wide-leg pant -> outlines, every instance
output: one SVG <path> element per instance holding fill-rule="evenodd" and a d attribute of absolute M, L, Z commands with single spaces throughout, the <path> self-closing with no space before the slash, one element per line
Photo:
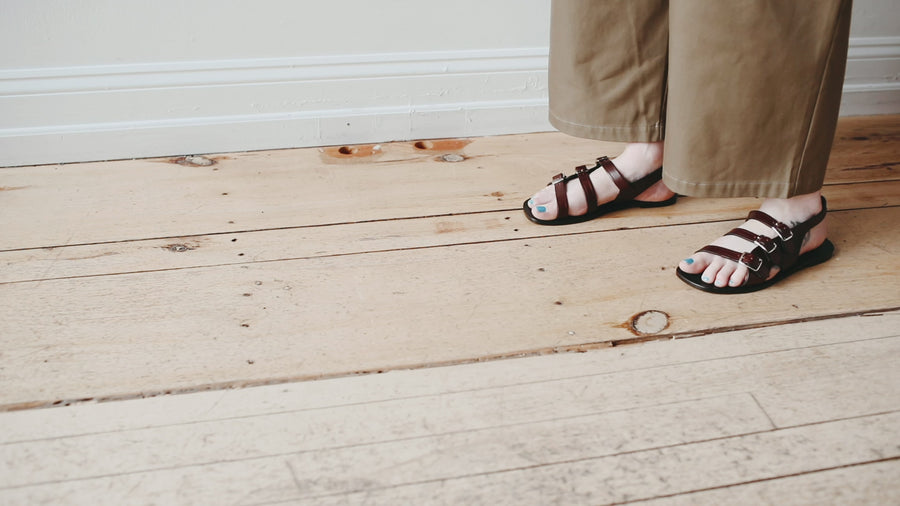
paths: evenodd
<path fill-rule="evenodd" d="M 836 126 L 845 68 L 852 0 L 552 0 L 550 68 L 550 122 L 561 131 L 579 137 L 622 142 L 665 141 L 664 182 L 678 194 L 706 197 L 757 196 L 783 198 L 817 191 L 821 188 Z"/>

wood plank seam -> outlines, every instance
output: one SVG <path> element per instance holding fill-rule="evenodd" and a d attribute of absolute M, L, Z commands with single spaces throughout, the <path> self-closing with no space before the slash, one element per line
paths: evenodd
<path fill-rule="evenodd" d="M 779 427 L 774 421 L 771 416 L 759 400 L 756 394 L 750 391 L 749 394 L 752 399 L 767 419 L 771 425 L 774 430 Z"/>
<path fill-rule="evenodd" d="M 888 457 L 864 462 L 860 462 L 823 468 L 814 470 L 786 474 L 775 477 L 762 478 L 713 487 L 700 488 L 673 494 L 667 494 L 650 497 L 642 498 L 632 501 L 605 503 L 605 505 L 612 506 L 632 504 L 647 501 L 670 498 L 698 493 L 725 489 L 753 484 L 770 482 L 802 476 L 806 476 L 835 470 L 855 468 L 875 464 L 900 461 L 900 456 Z"/>
<path fill-rule="evenodd" d="M 520 212 L 521 208 L 509 208 L 464 212 L 458 212 L 424 215 L 395 217 L 314 224 L 246 229 L 179 235 L 149 237 L 80 243 L 69 243 L 47 246 L 36 246 L 21 248 L 0 249 L 0 253 L 63 248 L 71 247 L 105 245 L 149 241 L 170 240 L 260 232 L 268 232 L 290 230 L 299 230 L 329 227 L 415 220 L 500 213 Z"/>
<path fill-rule="evenodd" d="M 457 395 L 509 387 L 526 386 L 532 383 L 522 383 L 493 388 L 442 393 L 438 395 L 411 396 L 365 402 L 343 404 L 304 409 L 272 412 L 255 415 L 213 418 L 188 422 L 141 427 L 118 430 L 109 430 L 101 432 L 76 434 L 54 437 L 25 440 L 0 442 L 0 447 L 39 442 L 55 441 L 93 436 L 104 434 L 121 434 L 156 429 L 189 426 L 273 416 L 288 415 L 358 406 L 363 406 L 394 402 L 409 401 L 438 396 Z M 600 411 L 596 411 L 573 416 L 558 417 L 518 422 L 500 425 L 487 426 L 471 429 L 438 433 L 433 433 L 428 436 L 417 436 L 383 441 L 372 443 L 363 443 L 332 447 L 326 449 L 350 448 L 395 441 L 415 440 L 436 435 L 443 435 L 528 425 L 534 423 L 543 423 L 604 415 L 609 414 L 624 413 L 647 408 L 642 406 Z M 729 398 L 734 395 L 753 395 L 748 391 L 658 403 L 653 407 L 672 406 L 693 403 L 700 401 Z M 552 381 L 562 381 L 579 378 L 562 378 Z M 776 429 L 775 424 L 771 426 Z"/>
<path fill-rule="evenodd" d="M 406 252 L 447 248 L 528 241 L 537 241 L 546 239 L 617 233 L 627 231 L 662 229 L 714 223 L 735 222 L 735 218 L 722 219 L 680 223 L 676 225 L 666 224 L 628 227 L 606 230 L 593 230 L 589 231 L 548 233 L 531 236 L 472 241 L 461 241 L 431 245 L 376 249 L 364 251 L 315 255 L 259 260 L 245 260 L 234 262 L 194 265 L 141 270 L 67 276 L 45 277 L 37 279 L 26 279 L 11 281 L 0 281 L 0 286 L 38 282 L 96 278 L 115 276 L 145 274 L 164 272 L 186 271 L 199 269 L 254 265 L 332 258 L 338 258 L 400 252 Z M 199 234 L 184 236 L 129 240 L 19 249 L 0 251 L 0 253 L 34 250 L 61 249 L 61 248 L 169 240 L 199 238 L 217 235 L 231 235 L 239 232 Z M 324 227 L 332 225 L 317 225 L 313 226 L 287 227 L 240 232 L 245 233 Z M 849 208 L 839 210 L 829 211 L 830 214 L 868 210 L 872 208 Z M 883 206 L 878 209 L 900 208 L 899 206 Z M 476 214 L 486 214 L 494 211 L 487 211 Z M 495 211 L 499 214 L 506 211 Z"/>
<path fill-rule="evenodd" d="M 217 422 L 249 419 L 262 417 L 297 414 L 335 409 L 419 400 L 443 396 L 455 396 L 513 388 L 525 387 L 538 384 L 569 382 L 580 379 L 597 378 L 619 374 L 624 371 L 616 370 L 598 373 L 559 377 L 548 379 L 510 383 L 483 388 L 455 390 L 448 390 L 437 393 L 367 400 L 363 402 L 332 404 L 308 408 L 267 412 L 251 415 L 208 418 L 187 422 L 143 426 L 126 429 L 107 431 L 102 433 L 120 433 L 162 428 L 203 424 Z M 692 361 L 680 361 L 676 364 L 669 363 L 628 369 L 629 372 L 646 372 L 680 366 L 757 356 L 790 353 L 797 351 L 868 342 L 873 342 L 898 338 L 900 334 L 854 339 L 844 341 L 739 354 Z M 83 433 L 56 437 L 27 440 L 8 441 L 0 443 L 0 447 L 7 445 L 88 436 L 94 433 Z M 628 411 L 635 408 L 593 413 L 592 414 Z M 660 405 L 677 404 L 690 401 L 681 400 L 670 403 L 665 403 Z M 690 402 L 718 397 L 718 396 L 696 398 Z M 772 426 L 778 427 L 773 421 Z"/>
<path fill-rule="evenodd" d="M 743 353 L 730 353 L 699 359 L 684 360 L 675 358 L 670 360 L 668 352 L 661 354 L 666 358 L 664 362 L 636 367 L 632 366 L 597 372 L 577 374 L 568 374 L 568 368 L 562 369 L 563 376 L 553 373 L 548 376 L 543 374 L 531 381 L 509 382 L 504 374 L 501 380 L 488 383 L 476 382 L 477 388 L 452 388 L 445 386 L 435 389 L 427 389 L 424 393 L 413 395 L 408 394 L 394 397 L 365 396 L 363 401 L 332 403 L 329 398 L 323 404 L 308 406 L 303 402 L 299 408 L 255 411 L 251 414 L 224 416 L 208 416 L 229 394 L 228 390 L 220 391 L 211 407 L 187 421 L 145 424 L 104 430 L 111 433 L 133 430 L 142 430 L 208 422 L 238 420 L 277 415 L 285 415 L 377 404 L 387 402 L 413 401 L 442 396 L 456 396 L 501 389 L 527 387 L 547 382 L 570 381 L 618 374 L 628 371 L 633 371 L 645 373 L 684 364 L 694 364 L 763 355 L 769 355 L 774 352 L 786 353 L 838 345 L 851 345 L 896 337 L 880 334 L 862 338 L 847 339 L 853 334 L 842 334 L 842 338 L 821 343 L 775 348 L 766 348 L 763 353 L 753 348 Z M 0 445 L 6 444 L 50 440 L 60 437 L 78 437 L 94 434 L 93 432 L 67 432 L 63 435 L 38 438 L 10 439 L 3 441 Z M 410 371 L 380 378 L 381 383 L 393 384 L 409 376 Z M 505 369 L 521 362 L 509 361 L 505 363 L 499 361 L 485 366 L 494 369 L 501 367 Z M 581 354 L 557 355 L 556 363 L 562 358 L 567 364 L 573 360 L 580 360 Z M 364 381 L 366 378 L 345 378 L 341 383 Z M 81 406 L 80 412 L 95 409 L 86 403 Z M 324 387 L 334 383 L 322 382 L 314 385 Z M 239 397 L 246 397 L 247 393 L 235 390 Z M 307 389 L 302 383 L 297 383 L 294 388 Z M 164 398 L 160 397 L 156 402 L 174 402 Z M 855 328 L 869 323 L 862 322 L 851 327 Z M 872 319 L 881 322 L 886 315 Z M 112 408 L 107 404 L 102 408 L 107 411 Z M 655 348 L 656 353 L 662 352 L 662 348 Z M 9 422 L 0 415 L 0 421 Z M 471 370 L 472 364 L 465 368 Z M 26 424 L 32 423 L 19 421 Z"/>
<path fill-rule="evenodd" d="M 659 445 L 613 453 L 570 459 L 549 460 L 538 464 L 516 467 L 481 473 L 466 474 L 436 479 L 431 479 L 392 485 L 313 496 L 308 499 L 315 499 L 360 492 L 367 492 L 471 478 L 478 476 L 497 475 L 507 473 L 589 461 L 624 456 L 714 442 L 733 440 L 755 435 L 772 434 L 810 427 L 814 427 L 854 420 L 859 420 L 900 413 L 900 409 L 881 412 L 845 417 L 762 430 L 752 431 L 724 436 L 700 439 L 682 443 Z M 255 461 L 316 452 L 368 447 L 393 442 L 413 441 L 453 434 L 477 432 L 507 427 L 533 425 L 547 421 L 531 421 L 520 423 L 436 434 L 391 440 L 299 451 L 293 451 L 240 458 L 226 459 L 173 466 L 167 466 L 69 479 L 51 480 L 20 485 L 0 486 L 0 491 L 101 479 L 138 475 L 149 472 L 160 472 L 194 468 L 212 465 Z M 856 463 L 856 465 L 870 464 L 890 460 L 900 460 L 900 455 Z M 822 472 L 830 469 L 818 469 L 810 472 Z"/>
<path fill-rule="evenodd" d="M 514 213 L 521 212 L 521 208 L 516 207 L 463 212 L 455 212 L 359 220 L 290 226 L 267 227 L 175 235 L 169 235 L 111 240 L 0 249 L 0 253 L 46 250 L 75 247 L 109 245 L 142 242 L 184 239 L 263 232 L 289 231 L 377 223 L 394 222 L 491 214 Z M 560 230 L 546 230 L 544 234 L 507 240 L 527 239 L 547 237 L 563 237 L 568 236 L 654 228 L 711 223 L 719 223 L 743 219 L 743 215 L 698 221 L 688 221 L 676 224 L 664 224 L 644 226 L 625 226 L 614 229 L 573 232 L 564 232 Z M 867 181 L 825 183 L 824 186 L 832 186 L 869 185 L 881 183 L 893 183 L 900 179 L 876 179 Z M 829 209 L 829 214 L 843 212 L 867 210 L 871 207 L 854 207 L 850 208 Z M 900 207 L 897 205 L 879 206 L 880 209 Z M 240 263 L 221 265 L 240 265 Z"/>
<path fill-rule="evenodd" d="M 711 335 L 719 333 L 770 327 L 791 324 L 854 317 L 873 316 L 900 310 L 900 306 L 894 307 L 802 318 L 775 322 L 765 322 L 727 327 L 700 332 L 691 331 L 679 336 L 675 334 L 647 336 L 639 336 L 632 339 L 603 341 L 560 347 L 555 347 L 478 357 L 479 358 L 445 361 L 435 361 L 417 364 L 407 364 L 389 369 L 365 370 L 351 372 L 320 375 L 303 375 L 294 377 L 276 378 L 254 381 L 233 381 L 194 386 L 189 388 L 176 388 L 136 393 L 50 401 L 34 401 L 23 403 L 0 404 L 0 413 L 24 410 L 63 407 L 89 403 L 100 403 L 149 398 L 167 395 L 180 395 L 210 391 L 258 387 L 307 381 L 316 381 L 384 373 L 388 371 L 407 371 L 519 358 L 531 357 L 562 353 L 581 353 L 591 350 L 657 341 L 666 341 L 686 339 Z M 898 336 L 886 336 L 875 339 L 885 339 Z"/>
<path fill-rule="evenodd" d="M 865 418 L 895 413 L 900 411 L 887 412 L 844 419 L 838 419 L 764 431 L 751 432 L 746 434 L 705 439 L 682 444 L 668 445 L 663 445 L 656 447 L 622 452 L 617 454 L 553 461 L 527 466 L 520 466 L 503 470 L 469 474 L 443 478 L 423 480 L 414 482 L 355 490 L 344 491 L 336 493 L 316 495 L 302 499 L 314 500 L 347 495 L 355 493 L 370 492 L 395 489 L 397 488 L 460 480 L 482 476 L 500 475 L 508 473 L 544 468 L 553 466 L 586 462 L 600 459 L 630 455 L 713 442 L 730 440 L 753 435 L 774 433 L 806 427 L 828 424 L 841 421 Z M 892 461 L 900 461 L 900 456 L 892 456 L 836 466 L 789 474 L 781 476 L 747 481 L 746 484 L 773 480 L 797 475 L 797 476 L 854 466 L 873 464 Z M 283 501 L 257 503 L 252 506 L 262 506 L 283 503 Z M 717 487 L 708 487 L 712 489 L 725 488 L 746 483 L 739 482 Z M 672 495 L 678 495 L 702 491 L 696 490 Z M 642 498 L 639 500 L 647 500 L 652 498 Z"/>

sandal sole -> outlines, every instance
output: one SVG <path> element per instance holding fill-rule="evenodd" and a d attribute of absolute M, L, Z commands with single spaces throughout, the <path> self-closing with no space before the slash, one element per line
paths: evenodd
<path fill-rule="evenodd" d="M 541 225 L 554 226 L 576 224 L 592 220 L 603 216 L 612 212 L 632 208 L 657 208 L 670 206 L 676 203 L 678 196 L 676 195 L 666 200 L 654 202 L 634 200 L 622 201 L 613 201 L 600 205 L 592 212 L 587 214 L 576 216 L 568 216 L 551 220 L 541 220 L 533 215 L 527 199 L 523 204 L 523 211 L 528 219 L 534 223 Z"/>

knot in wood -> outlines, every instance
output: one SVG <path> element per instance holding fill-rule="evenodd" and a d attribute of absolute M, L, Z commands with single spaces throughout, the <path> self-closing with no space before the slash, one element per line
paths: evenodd
<path fill-rule="evenodd" d="M 629 325 L 632 331 L 638 335 L 650 335 L 657 334 L 669 327 L 669 315 L 664 312 L 656 310 L 649 310 L 634 315 L 629 321 Z"/>

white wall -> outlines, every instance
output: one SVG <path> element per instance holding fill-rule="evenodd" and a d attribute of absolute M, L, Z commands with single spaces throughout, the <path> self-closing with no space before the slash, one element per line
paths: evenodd
<path fill-rule="evenodd" d="M 0 166 L 412 139 L 516 133 L 550 129 L 546 119 L 546 64 L 550 0 L 187 0 L 0 0 L 0 157 Z M 844 114 L 900 112 L 900 23 L 895 0 L 856 0 Z"/>

